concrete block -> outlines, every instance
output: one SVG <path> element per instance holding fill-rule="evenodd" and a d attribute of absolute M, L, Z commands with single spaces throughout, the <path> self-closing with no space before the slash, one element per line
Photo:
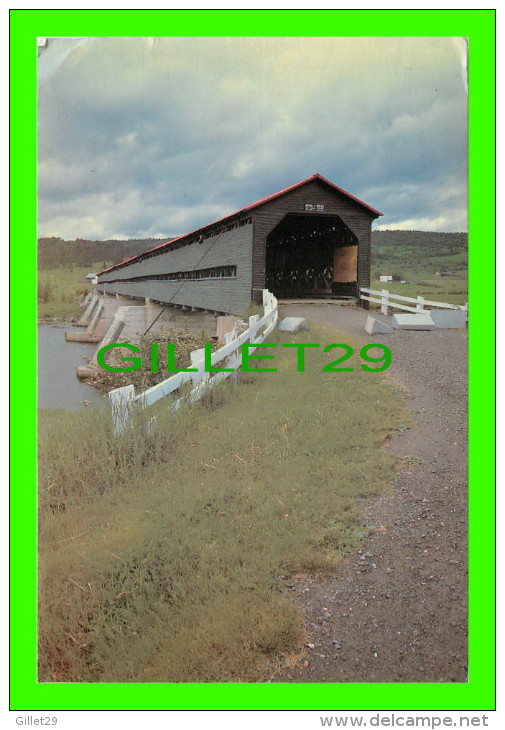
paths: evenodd
<path fill-rule="evenodd" d="M 76 370 L 78 379 L 86 379 L 92 377 L 96 372 L 96 368 L 93 368 L 89 366 L 77 366 Z"/>
<path fill-rule="evenodd" d="M 87 307 L 92 297 L 93 293 L 93 292 L 90 291 L 86 296 L 83 301 L 82 300 L 79 304 L 80 307 Z"/>
<path fill-rule="evenodd" d="M 114 425 L 114 429 L 115 433 L 121 433 L 131 423 L 131 409 L 135 393 L 134 385 L 128 385 L 110 391 L 108 395 L 111 408 L 111 413 Z"/>
<path fill-rule="evenodd" d="M 104 334 L 97 334 L 86 331 L 84 332 L 66 332 L 65 337 L 66 341 L 73 342 L 98 343 L 102 340 Z"/>
<path fill-rule="evenodd" d="M 466 328 L 467 312 L 463 310 L 431 309 L 430 315 L 437 328 Z"/>
<path fill-rule="evenodd" d="M 310 330 L 306 320 L 304 318 L 294 317 L 287 317 L 283 319 L 278 328 L 280 331 L 284 331 L 292 333 L 297 333 L 303 330 Z"/>
<path fill-rule="evenodd" d="M 91 298 L 85 312 L 76 324 L 82 327 L 87 327 L 90 323 L 96 309 L 99 304 L 99 298 L 95 293 L 95 296 Z"/>
<path fill-rule="evenodd" d="M 85 332 L 66 332 L 65 337 L 67 341 L 94 343 L 100 343 L 102 340 L 110 324 L 111 319 L 100 319 L 91 331 L 89 327 Z"/>
<path fill-rule="evenodd" d="M 432 330 L 437 328 L 428 311 L 424 313 L 415 314 L 403 313 L 394 315 L 392 321 L 392 327 L 395 329 L 422 330 Z"/>
<path fill-rule="evenodd" d="M 393 328 L 386 324 L 370 316 L 368 316 L 365 327 L 366 332 L 369 334 L 389 334 L 393 333 Z"/>

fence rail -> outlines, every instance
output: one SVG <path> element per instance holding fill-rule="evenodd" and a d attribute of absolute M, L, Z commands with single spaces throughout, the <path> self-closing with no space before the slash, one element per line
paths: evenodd
<path fill-rule="evenodd" d="M 242 345 L 249 342 L 253 346 L 263 342 L 275 328 L 278 318 L 278 306 L 276 298 L 267 290 L 263 290 L 263 303 L 264 313 L 261 319 L 258 314 L 249 317 L 248 328 L 241 333 L 235 330 L 225 336 L 225 344 L 211 355 L 212 368 L 225 359 L 225 368 L 232 368 L 232 372 L 220 372 L 212 375 L 204 370 L 205 364 L 203 347 L 190 353 L 191 365 L 197 372 L 179 372 L 141 393 L 135 394 L 135 385 L 129 385 L 110 391 L 108 395 L 111 408 L 115 431 L 120 433 L 131 420 L 131 409 L 135 404 L 145 408 L 176 391 L 185 383 L 192 382 L 193 387 L 186 399 L 191 400 L 198 400 L 206 390 L 235 372 L 242 364 Z M 180 397 L 171 406 L 175 411 L 185 399 Z M 254 353 L 255 347 L 251 347 L 249 351 Z"/>
<path fill-rule="evenodd" d="M 462 306 L 460 305 L 430 301 L 421 296 L 415 298 L 407 297 L 391 293 L 387 290 L 383 289 L 382 291 L 373 290 L 366 288 L 360 288 L 360 299 L 371 302 L 381 304 L 381 310 L 383 314 L 388 315 L 388 308 L 392 308 L 399 309 L 415 313 L 426 311 L 424 307 L 441 308 L 456 310 L 463 310 L 468 312 L 468 303 Z M 404 305 L 390 300 L 397 300 L 400 302 L 410 302 L 417 306 Z M 375 295 L 375 297 L 365 296 L 368 294 Z"/>

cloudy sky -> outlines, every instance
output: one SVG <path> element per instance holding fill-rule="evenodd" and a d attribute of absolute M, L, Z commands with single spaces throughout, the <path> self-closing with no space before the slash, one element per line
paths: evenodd
<path fill-rule="evenodd" d="M 91 239 L 174 236 L 193 230 L 317 172 L 384 213 L 374 227 L 453 231 L 467 230 L 467 109 L 465 43 L 462 39 L 426 38 L 65 38 L 49 40 L 39 51 L 39 235 Z"/>

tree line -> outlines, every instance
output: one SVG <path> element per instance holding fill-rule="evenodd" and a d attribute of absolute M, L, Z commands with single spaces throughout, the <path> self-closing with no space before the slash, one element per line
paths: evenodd
<path fill-rule="evenodd" d="M 58 237 L 38 238 L 37 258 L 39 269 L 79 266 L 80 267 L 90 267 L 97 262 L 118 263 L 126 259 L 141 253 L 171 239 L 167 238 L 160 238 L 94 241 L 85 239 L 67 240 Z"/>

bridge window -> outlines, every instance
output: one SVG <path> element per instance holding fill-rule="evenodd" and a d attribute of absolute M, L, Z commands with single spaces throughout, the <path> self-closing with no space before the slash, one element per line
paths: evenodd
<path fill-rule="evenodd" d="M 109 279 L 106 283 L 121 282 L 126 283 L 130 282 L 153 281 L 178 281 L 185 280 L 192 281 L 213 279 L 226 278 L 235 278 L 237 274 L 237 269 L 236 265 L 227 265 L 194 270 L 154 274 L 149 274 L 142 276 L 130 277 L 122 279 Z"/>

